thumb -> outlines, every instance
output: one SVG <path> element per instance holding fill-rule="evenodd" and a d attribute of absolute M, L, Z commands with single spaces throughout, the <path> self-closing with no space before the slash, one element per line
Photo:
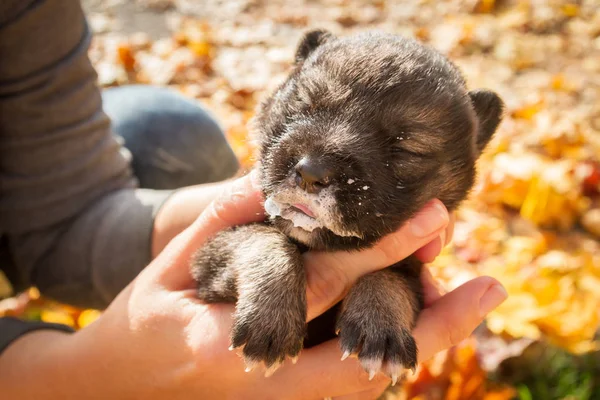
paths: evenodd
<path fill-rule="evenodd" d="M 429 307 L 423 310 L 420 315 L 413 333 L 419 350 L 419 361 L 425 361 L 438 352 L 457 344 L 468 337 L 483 320 L 487 314 L 500 305 L 509 296 L 501 284 L 493 278 L 485 276 L 471 280 L 440 298 Z"/>
<path fill-rule="evenodd" d="M 227 185 L 219 196 L 211 202 L 198 218 L 186 229 L 173 239 L 151 264 L 148 269 L 156 273 L 154 277 L 173 290 L 188 289 L 191 282 L 190 262 L 193 255 L 209 238 L 224 229 L 235 226 L 264 220 L 263 197 L 259 187 L 256 171 L 250 172 L 250 174 L 233 181 Z"/>

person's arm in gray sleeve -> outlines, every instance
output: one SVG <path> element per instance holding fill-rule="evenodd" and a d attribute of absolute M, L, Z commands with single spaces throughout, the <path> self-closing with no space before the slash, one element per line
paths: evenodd
<path fill-rule="evenodd" d="M 102 110 L 100 91 L 96 84 L 96 75 L 87 54 L 91 35 L 78 0 L 5 0 L 0 3 L 0 191 L 0 228 L 11 254 L 11 266 L 7 274 L 15 287 L 21 289 L 33 284 L 44 294 L 61 301 L 80 306 L 101 308 L 107 305 L 149 261 L 153 220 L 156 210 L 170 192 L 135 189 L 136 183 L 126 158 L 121 154 L 119 145 L 111 133 L 109 120 Z"/>

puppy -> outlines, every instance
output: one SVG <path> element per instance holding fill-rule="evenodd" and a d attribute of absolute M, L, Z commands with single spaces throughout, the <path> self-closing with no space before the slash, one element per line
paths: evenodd
<path fill-rule="evenodd" d="M 423 304 L 422 288 L 419 280 L 422 264 L 413 256 L 387 268 L 361 277 L 340 305 L 306 326 L 306 278 L 301 255 L 306 250 L 357 250 L 371 246 L 384 236 L 395 231 L 431 199 L 438 198 L 451 211 L 465 198 L 474 181 L 476 160 L 492 136 L 501 120 L 503 103 L 495 93 L 485 90 L 468 91 L 459 70 L 441 54 L 411 39 L 372 32 L 339 39 L 325 30 L 306 33 L 298 46 L 294 68 L 287 79 L 260 107 L 254 122 L 260 148 L 260 175 L 270 221 L 235 228 L 221 232 L 198 251 L 193 260 L 192 273 L 198 284 L 198 297 L 205 302 L 237 302 L 230 342 L 234 348 L 243 346 L 243 355 L 249 367 L 262 361 L 271 373 L 286 357 L 296 358 L 303 347 L 321 342 L 338 333 L 344 357 L 355 354 L 371 377 L 381 370 L 395 383 L 405 368 L 415 369 L 417 361 L 417 348 L 411 333 Z"/>

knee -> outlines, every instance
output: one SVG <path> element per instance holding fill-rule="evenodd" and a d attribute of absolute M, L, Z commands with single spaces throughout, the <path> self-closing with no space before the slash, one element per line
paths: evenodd
<path fill-rule="evenodd" d="M 169 89 L 146 86 L 128 86 L 106 90 L 104 94 L 104 109 L 112 120 L 115 133 L 123 138 L 125 145 L 132 154 L 134 171 L 143 187 L 172 188 L 222 180 L 233 176 L 237 171 L 239 164 L 221 128 L 212 116 L 196 103 Z M 157 180 L 162 182 L 157 187 Z"/>

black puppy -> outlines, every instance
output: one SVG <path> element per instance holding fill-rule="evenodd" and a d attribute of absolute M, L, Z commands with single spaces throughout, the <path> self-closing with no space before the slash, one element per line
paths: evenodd
<path fill-rule="evenodd" d="M 309 339 L 313 344 L 325 340 L 332 331 L 338 332 L 344 356 L 356 354 L 371 377 L 381 370 L 395 381 L 405 368 L 415 368 L 417 360 L 417 350 L 411 331 L 423 304 L 420 276 L 422 264 L 414 257 L 360 278 L 336 310 L 338 319 L 335 325 L 330 311 L 316 323 L 321 332 L 306 325 L 306 278 L 300 254 L 306 250 L 355 250 L 371 246 L 379 239 L 397 229 L 431 199 L 438 198 L 452 211 L 473 186 L 476 160 L 494 133 L 501 119 L 502 102 L 495 93 L 483 90 L 467 91 L 465 82 L 457 68 L 439 53 L 410 39 L 382 33 L 366 33 L 340 39 L 325 31 L 312 31 L 304 36 L 297 50 L 295 67 L 286 81 L 261 106 L 254 122 L 260 143 L 260 170 L 269 222 L 238 227 L 220 233 L 199 250 L 193 261 L 193 274 L 199 285 L 199 297 L 206 302 L 237 302 L 231 339 L 233 348 L 242 346 L 246 363 L 264 362 L 272 371 L 288 356 L 295 358 Z"/>

